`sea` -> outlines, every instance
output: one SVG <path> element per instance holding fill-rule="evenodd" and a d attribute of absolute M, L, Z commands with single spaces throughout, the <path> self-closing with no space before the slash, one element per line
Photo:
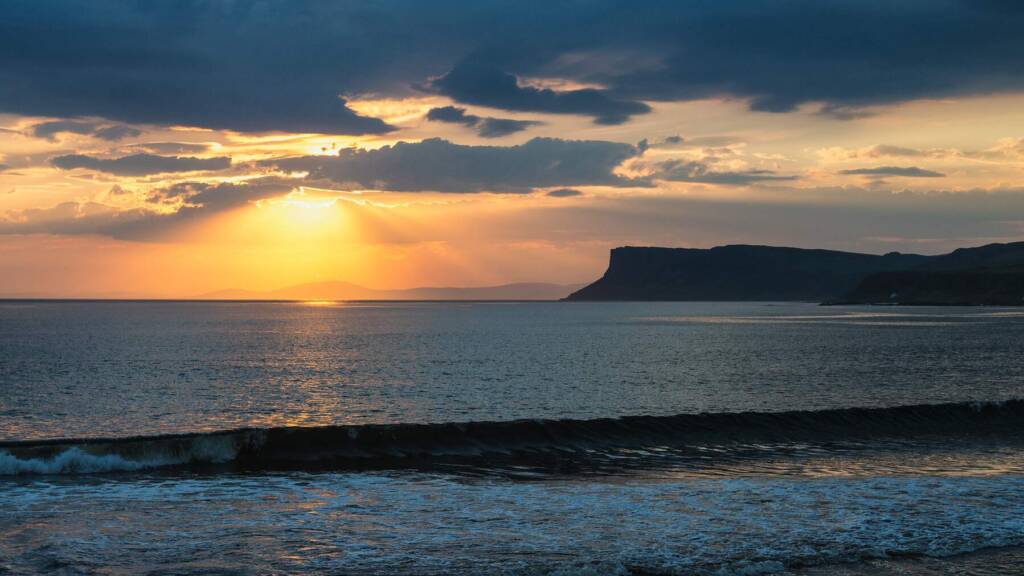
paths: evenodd
<path fill-rule="evenodd" d="M 982 575 L 1024 573 L 1024 310 L 1007 308 L 828 307 L 799 303 L 375 302 L 176 302 L 0 301 L 0 574 L 205 575 L 321 574 L 736 575 L 783 574 Z"/>

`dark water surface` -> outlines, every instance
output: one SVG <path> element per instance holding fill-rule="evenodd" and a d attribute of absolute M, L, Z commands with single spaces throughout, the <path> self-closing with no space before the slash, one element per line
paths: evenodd
<path fill-rule="evenodd" d="M 595 418 L 642 414 L 798 410 L 1004 399 L 1019 396 L 1024 370 L 1024 312 L 996 309 L 916 309 L 824 308 L 809 304 L 599 303 L 415 303 L 311 305 L 296 304 L 124 303 L 0 303 L 0 439 L 128 435 L 216 430 L 252 426 L 478 421 L 526 418 Z"/>
<path fill-rule="evenodd" d="M 696 573 L 701 574 L 1007 574 L 1024 556 L 1024 377 L 1024 312 L 991 308 L 826 308 L 802 304 L 646 303 L 98 303 L 0 302 L 0 573 L 133 574 L 403 573 L 442 574 Z"/>

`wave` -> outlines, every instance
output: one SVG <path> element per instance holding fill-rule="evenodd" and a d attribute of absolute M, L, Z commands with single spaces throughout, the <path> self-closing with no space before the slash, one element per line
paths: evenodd
<path fill-rule="evenodd" d="M 69 440 L 16 443 L 0 443 L 0 476 L 8 475 L 97 473 L 140 470 L 200 463 L 229 463 L 237 457 L 239 447 L 234 433 L 216 433 L 207 435 L 157 436 L 147 438 L 87 440 Z"/>
<path fill-rule="evenodd" d="M 712 449 L 731 446 L 768 447 L 804 442 L 853 442 L 883 439 L 905 440 L 923 437 L 945 439 L 987 436 L 1024 437 L 1024 399 L 993 403 L 958 403 L 876 408 L 851 408 L 814 411 L 710 413 L 575 420 L 528 420 L 424 424 L 397 424 L 303 427 L 249 428 L 217 432 L 122 438 L 72 439 L 0 442 L 0 475 L 89 473 L 138 470 L 170 466 L 231 464 L 235 468 L 322 467 L 335 469 L 396 468 L 444 463 L 540 461 L 563 462 L 593 458 L 619 451 L 675 449 Z"/>

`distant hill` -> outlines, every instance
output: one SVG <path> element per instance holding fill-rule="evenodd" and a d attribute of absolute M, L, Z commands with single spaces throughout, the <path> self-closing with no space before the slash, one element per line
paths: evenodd
<path fill-rule="evenodd" d="M 223 290 L 199 295 L 199 299 L 226 300 L 560 300 L 582 285 L 564 285 L 544 283 L 516 283 L 485 287 L 426 287 L 397 290 L 384 290 L 372 289 L 341 281 L 328 281 L 302 284 L 271 291 Z"/>
<path fill-rule="evenodd" d="M 920 265 L 928 260 L 927 256 L 892 253 L 883 256 L 826 250 L 746 245 L 732 245 L 705 249 L 638 247 L 621 247 L 612 250 L 608 269 L 600 279 L 570 295 L 567 300 L 732 301 L 820 301 L 841 296 L 850 291 L 864 277 L 875 272 L 906 269 Z"/>
<path fill-rule="evenodd" d="M 961 248 L 949 254 L 930 258 L 922 265 L 908 270 L 881 272 L 867 276 L 836 303 L 855 303 L 929 305 L 1024 305 L 1024 242 L 1005 244 L 992 244 L 974 248 Z"/>
<path fill-rule="evenodd" d="M 921 270 L 877 273 L 867 277 L 854 289 L 844 297 L 832 303 L 855 304 L 947 305 L 1024 305 L 1024 268 L 1019 269 L 959 270 Z"/>
<path fill-rule="evenodd" d="M 1020 268 L 1024 266 L 1024 242 L 1016 242 L 1014 243 L 995 243 L 977 247 L 965 248 L 959 248 L 948 254 L 931 257 L 920 268 L 926 270 L 963 270 Z"/>
<path fill-rule="evenodd" d="M 895 253 L 876 255 L 824 250 L 762 246 L 734 245 L 703 249 L 625 247 L 612 249 L 609 266 L 602 278 L 570 295 L 567 300 L 766 301 L 825 301 L 831 303 L 966 304 L 1024 305 L 1024 242 L 957 249 L 949 254 L 934 256 Z"/>

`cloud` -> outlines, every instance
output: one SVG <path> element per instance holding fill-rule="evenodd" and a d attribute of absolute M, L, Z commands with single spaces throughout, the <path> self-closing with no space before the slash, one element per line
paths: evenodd
<path fill-rule="evenodd" d="M 446 106 L 442 107 L 436 107 L 429 110 L 426 116 L 428 120 L 450 123 L 462 124 L 468 126 L 475 126 L 481 119 L 479 116 L 466 114 L 466 109 L 452 106 Z"/>
<path fill-rule="evenodd" d="M 525 130 L 533 126 L 542 124 L 541 122 L 489 117 L 483 117 L 466 113 L 466 109 L 452 106 L 431 108 L 426 115 L 428 120 L 459 124 L 477 129 L 478 136 L 489 138 L 497 138 Z"/>
<path fill-rule="evenodd" d="M 788 113 L 807 103 L 820 103 L 821 114 L 850 121 L 865 116 L 869 107 L 924 98 L 943 98 L 1024 90 L 1024 78 L 1011 72 L 1024 54 L 1024 46 L 1016 32 L 1024 21 L 1024 9 L 1004 1 L 970 1 L 881 3 L 838 0 L 779 2 L 766 0 L 701 3 L 645 3 L 642 8 L 609 0 L 580 4 L 549 6 L 539 13 L 518 17 L 493 7 L 492 39 L 478 46 L 448 74 L 460 76 L 441 90 L 458 101 L 505 107 L 530 97 L 519 93 L 508 79 L 551 78 L 598 86 L 596 92 L 604 99 L 622 102 L 679 101 L 726 97 L 746 99 L 753 111 Z M 499 74 L 505 75 L 504 90 L 489 93 Z"/>
<path fill-rule="evenodd" d="M 724 135 L 713 135 L 685 138 L 679 135 L 672 135 L 659 140 L 655 140 L 647 145 L 653 149 L 669 149 L 682 150 L 703 149 L 707 151 L 725 151 L 746 144 L 745 140 L 739 137 Z"/>
<path fill-rule="evenodd" d="M 547 192 L 546 196 L 559 198 L 581 196 L 582 192 L 578 190 L 569 188 L 561 188 L 559 189 L 555 189 Z"/>
<path fill-rule="evenodd" d="M 37 233 L 67 235 L 93 234 L 128 240 L 145 241 L 162 239 L 186 222 L 197 220 L 260 200 L 285 195 L 295 187 L 295 180 L 266 177 L 241 182 L 209 183 L 185 182 L 151 191 L 146 199 L 152 204 L 175 208 L 170 211 L 135 209 L 121 210 L 95 202 L 65 202 L 51 208 L 10 211 L 0 221 L 0 234 L 28 234 Z M 131 194 L 127 191 L 116 187 L 109 192 L 113 195 Z"/>
<path fill-rule="evenodd" d="M 115 125 L 100 128 L 93 132 L 93 136 L 100 139 L 110 141 L 118 141 L 127 138 L 140 136 L 142 131 L 133 127 L 122 125 Z"/>
<path fill-rule="evenodd" d="M 11 168 L 11 166 L 7 164 L 0 163 L 0 172 L 1 172 L 5 171 Z"/>
<path fill-rule="evenodd" d="M 179 216 L 184 213 L 203 212 L 216 212 L 244 205 L 250 202 L 282 195 L 288 193 L 298 184 L 297 180 L 272 177 L 264 177 L 241 182 L 223 182 L 219 183 L 187 182 L 178 183 L 151 191 L 147 197 L 147 202 L 158 204 L 182 204 L 182 209 L 178 211 Z"/>
<path fill-rule="evenodd" d="M 481 137 L 490 138 L 500 137 L 512 134 L 540 124 L 542 122 L 488 117 L 482 119 L 479 125 L 478 133 Z"/>
<path fill-rule="evenodd" d="M 73 120 L 55 120 L 33 125 L 29 130 L 29 134 L 35 137 L 54 141 L 59 134 L 66 133 L 82 135 L 89 135 L 107 141 L 118 141 L 125 138 L 138 136 L 142 134 L 141 130 L 126 125 L 108 125 L 96 122 Z"/>
<path fill-rule="evenodd" d="M 266 161 L 261 164 L 292 172 L 308 172 L 311 179 L 328 179 L 344 189 L 369 189 L 406 192 L 430 191 L 460 193 L 485 192 L 528 192 L 536 188 L 582 185 L 627 186 L 647 186 L 649 181 L 620 176 L 614 171 L 626 160 L 641 153 L 633 145 L 603 141 L 576 141 L 536 137 L 523 144 L 505 147 L 461 145 L 435 138 L 416 143 L 403 142 L 373 150 L 341 149 L 337 156 L 307 156 Z"/>
<path fill-rule="evenodd" d="M 937 159 L 976 156 L 977 153 L 966 152 L 952 148 L 916 148 L 884 144 L 881 144 L 858 149 L 848 149 L 840 147 L 825 148 L 818 150 L 818 154 L 824 158 L 835 161 L 865 159 L 892 158 L 933 158 Z"/>
<path fill-rule="evenodd" d="M 515 75 L 487 66 L 460 64 L 443 76 L 432 81 L 430 86 L 457 101 L 509 110 L 593 116 L 595 123 L 609 125 L 622 124 L 633 116 L 650 112 L 650 107 L 643 102 L 617 99 L 609 96 L 606 91 L 590 88 L 560 91 L 547 88 L 539 88 L 521 84 Z"/>
<path fill-rule="evenodd" d="M 910 167 L 880 166 L 882 167 L 841 170 L 840 174 L 848 175 L 885 176 L 916 177 L 932 178 L 937 177 L 945 177 L 943 173 L 924 169 L 917 167 Z"/>
<path fill-rule="evenodd" d="M 656 170 L 652 177 L 661 180 L 730 185 L 745 185 L 768 181 L 780 181 L 795 180 L 796 176 L 779 175 L 773 171 L 760 169 L 737 171 L 711 171 L 706 163 L 698 161 L 671 160 L 656 164 Z"/>
<path fill-rule="evenodd" d="M 165 142 L 149 142 L 147 143 L 140 143 L 131 145 L 130 148 L 156 154 L 191 154 L 207 152 L 210 148 L 210 145 L 203 143 Z"/>
<path fill-rule="evenodd" d="M 913 148 L 890 145 L 877 145 L 868 150 L 868 155 L 871 157 L 890 156 L 901 157 L 919 157 L 928 155 L 925 151 Z"/>
<path fill-rule="evenodd" d="M 426 47 L 426 37 L 410 44 L 398 39 L 432 25 L 429 16 L 417 22 L 403 11 L 402 2 L 377 7 L 337 3 L 240 0 L 228 3 L 187 2 L 179 5 L 98 0 L 85 6 L 80 0 L 58 0 L 52 3 L 23 3 L 5 8 L 0 24 L 0 54 L 4 54 L 0 111 L 26 115 L 67 117 L 94 116 L 131 124 L 181 125 L 246 132 L 284 131 L 305 133 L 380 134 L 393 128 L 379 119 L 361 116 L 347 106 L 344 94 L 382 87 L 399 88 L 425 72 L 406 69 L 411 65 L 425 63 L 414 52 Z"/>
<path fill-rule="evenodd" d="M 741 97 L 758 111 L 789 112 L 806 103 L 820 103 L 823 112 L 852 119 L 869 106 L 922 99 L 1024 91 L 1022 26 L 1024 11 L 1018 3 L 992 0 L 877 2 L 829 0 L 622 3 L 616 0 L 546 3 L 536 10 L 503 0 L 476 4 L 470 10 L 460 1 L 381 0 L 373 3 L 261 0 L 181 3 L 55 0 L 7 5 L 0 21 L 0 112 L 61 118 L 98 117 L 129 124 L 183 125 L 248 132 L 274 131 L 356 134 L 383 133 L 393 128 L 380 119 L 358 115 L 345 102 L 361 95 L 402 98 L 423 85 L 461 102 L 514 110 L 590 116 L 600 123 L 615 124 L 649 111 L 648 102 Z M 537 86 L 537 80 L 560 82 L 564 89 Z"/>
<path fill-rule="evenodd" d="M 958 247 L 1020 238 L 1024 220 L 1013 215 L 1024 214 L 1024 188 L 1004 188 L 988 190 L 909 192 L 858 187 L 801 188 L 782 186 L 739 203 L 733 198 L 664 194 L 591 194 L 564 202 L 514 203 L 523 209 L 475 212 L 457 226 L 430 226 L 430 232 L 416 240 L 464 242 L 467 233 L 507 247 L 508 242 L 545 242 L 575 251 L 582 246 L 599 247 L 601 261 L 606 257 L 606 246 L 641 243 L 671 246 L 706 246 L 731 243 L 752 243 L 857 250 L 881 253 L 893 250 L 938 253 Z M 135 241 L 160 241 L 173 236 L 182 225 L 290 192 L 301 180 L 266 177 L 239 183 L 212 184 L 190 183 L 162 188 L 152 210 L 118 210 L 94 203 L 69 203 L 47 209 L 0 213 L 0 234 L 97 234 Z M 421 217 L 433 222 L 452 215 L 453 205 L 430 203 L 419 216 L 404 212 L 414 222 Z M 159 213 L 177 206 L 178 212 Z"/>
<path fill-rule="evenodd" d="M 658 66 L 615 75 L 608 83 L 613 94 L 659 100 L 674 100 L 724 96 L 748 98 L 753 111 L 788 112 L 807 102 L 824 102 L 823 113 L 850 119 L 862 115 L 864 107 L 916 99 L 1021 90 L 1024 80 L 1007 77 L 1024 46 L 1011 32 L 1021 23 L 1024 11 L 1005 2 L 926 2 L 882 3 L 833 0 L 821 2 L 718 2 L 713 5 L 669 4 L 652 8 L 637 27 L 651 31 L 650 41 L 664 51 Z M 673 22 L 662 30 L 650 26 L 653 21 Z M 822 82 L 801 82 L 800 78 L 828 78 Z M 822 34 L 807 34 L 806 30 L 818 30 Z M 920 66 L 924 58 L 933 65 Z"/>
<path fill-rule="evenodd" d="M 208 158 L 163 156 L 141 153 L 112 159 L 105 159 L 76 154 L 55 157 L 50 161 L 55 167 L 65 170 L 82 168 L 120 176 L 142 176 L 165 173 L 199 171 L 222 170 L 231 166 L 230 157 L 218 157 Z"/>
<path fill-rule="evenodd" d="M 97 126 L 95 123 L 78 121 L 63 120 L 40 123 L 33 126 L 29 129 L 29 133 L 33 136 L 50 140 L 53 140 L 58 134 L 65 133 L 84 135 L 90 135 L 96 130 Z"/>
<path fill-rule="evenodd" d="M 863 107 L 859 107 L 856 105 L 845 105 L 833 103 L 828 103 L 820 109 L 819 114 L 824 116 L 828 116 L 840 120 L 854 120 L 874 116 L 874 112 Z M 757 111 L 756 102 L 751 107 Z M 762 111 L 776 111 L 768 109 Z M 780 111 L 789 111 L 787 108 Z"/>
<path fill-rule="evenodd" d="M 986 159 L 1007 159 L 1018 160 L 1024 157 L 1024 138 L 1004 138 L 997 141 L 996 145 L 987 149 L 968 154 L 966 155 Z"/>

